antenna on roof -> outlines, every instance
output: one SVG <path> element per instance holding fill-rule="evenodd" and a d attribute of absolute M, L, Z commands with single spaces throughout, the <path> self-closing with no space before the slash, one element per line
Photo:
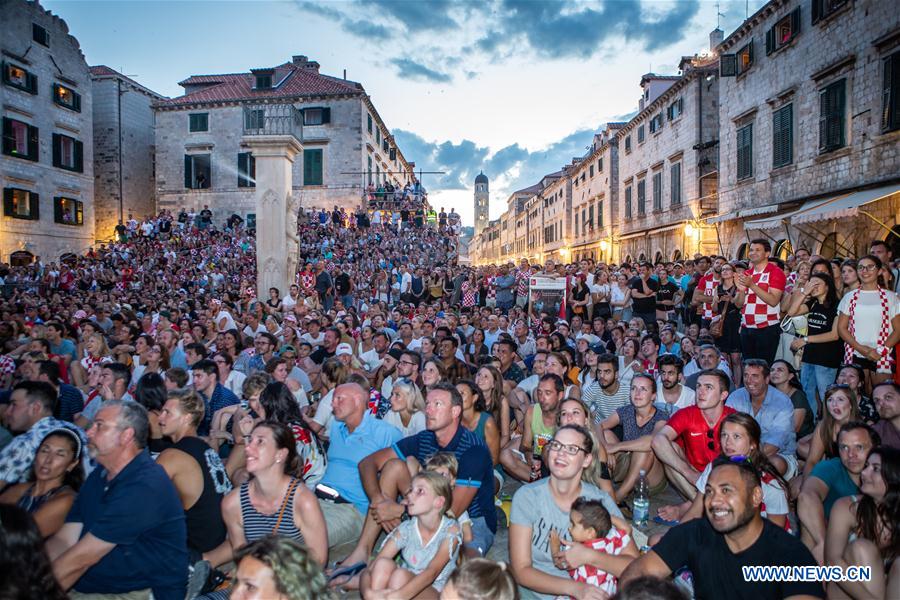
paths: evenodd
<path fill-rule="evenodd" d="M 720 12 L 721 8 L 720 2 L 717 0 L 716 5 L 717 27 L 717 29 L 721 29 L 720 24 L 721 18 L 725 16 L 724 14 Z"/>
<path fill-rule="evenodd" d="M 343 78 L 346 82 L 347 76 L 347 70 L 345 69 L 343 69 Z"/>

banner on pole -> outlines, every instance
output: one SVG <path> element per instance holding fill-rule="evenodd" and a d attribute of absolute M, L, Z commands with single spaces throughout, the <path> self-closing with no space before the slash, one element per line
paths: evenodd
<path fill-rule="evenodd" d="M 529 320 L 532 327 L 538 327 L 542 314 L 557 318 L 565 318 L 566 312 L 566 278 L 542 277 L 537 276 L 529 278 Z"/>

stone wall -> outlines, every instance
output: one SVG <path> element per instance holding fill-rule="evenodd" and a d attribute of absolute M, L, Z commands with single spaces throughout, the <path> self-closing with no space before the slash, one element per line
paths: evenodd
<path fill-rule="evenodd" d="M 86 251 L 94 242 L 93 192 L 92 95 L 89 71 L 77 40 L 69 34 L 65 22 L 36 3 L 19 0 L 4 0 L 0 23 L 0 46 L 4 52 L 2 60 L 20 67 L 37 76 L 37 95 L 0 84 L 0 102 L 3 116 L 19 120 L 39 129 L 39 158 L 38 162 L 0 154 L 0 185 L 28 190 L 39 194 L 39 220 L 26 220 L 5 216 L 0 210 L 0 261 L 8 261 L 12 252 L 26 250 L 48 262 L 56 260 L 64 253 Z M 53 133 L 64 134 L 83 143 L 83 173 L 77 173 L 53 167 Z M 54 222 L 54 198 L 58 195 L 83 202 L 83 225 L 71 225 Z M 53 102 L 52 89 L 55 83 L 61 83 L 81 96 L 80 112 L 61 107 Z M 44 27 L 49 34 L 49 48 L 32 40 L 32 24 Z"/>
<path fill-rule="evenodd" d="M 153 102 L 162 98 L 124 79 L 114 75 L 100 76 L 95 75 L 92 82 L 93 102 L 95 201 L 95 222 L 97 238 L 104 239 L 114 236 L 114 228 L 120 218 L 126 220 L 131 216 L 141 219 L 156 212 L 154 176 L 154 148 L 155 144 Z M 119 95 L 121 90 L 121 164 L 119 150 L 120 142 Z M 122 201 L 120 215 L 119 186 L 120 168 L 121 172 Z"/>

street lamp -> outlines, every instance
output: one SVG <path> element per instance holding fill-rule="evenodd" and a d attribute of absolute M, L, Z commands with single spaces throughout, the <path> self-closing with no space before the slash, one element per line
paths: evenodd
<path fill-rule="evenodd" d="M 695 228 L 692 223 L 687 223 L 685 226 L 685 230 L 684 230 L 686 237 L 690 238 L 694 237 L 695 229 Z"/>
<path fill-rule="evenodd" d="M 600 249 L 605 253 L 609 248 L 609 242 L 606 240 L 601 240 L 600 243 Z"/>

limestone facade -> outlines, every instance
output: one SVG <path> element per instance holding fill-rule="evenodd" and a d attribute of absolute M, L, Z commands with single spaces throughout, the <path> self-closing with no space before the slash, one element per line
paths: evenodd
<path fill-rule="evenodd" d="M 892 2 L 857 0 L 814 2 L 791 0 L 771 0 L 722 43 L 719 54 L 736 57 L 734 75 L 721 77 L 719 209 L 725 220 L 719 224 L 719 235 L 729 243 L 725 253 L 741 255 L 748 237 L 768 237 L 783 255 L 790 251 L 790 243 L 827 255 L 863 254 L 872 238 L 885 238 L 887 231 L 873 219 L 860 215 L 853 218 L 829 219 L 800 226 L 782 224 L 757 230 L 752 224 L 763 206 L 767 213 L 788 211 L 804 202 L 844 194 L 860 188 L 880 186 L 900 181 L 900 80 L 900 27 L 896 6 Z M 897 194 L 866 210 L 888 226 L 894 226 L 900 217 Z M 752 47 L 752 60 L 745 60 Z"/>
<path fill-rule="evenodd" d="M 180 83 L 186 95 L 156 103 L 156 194 L 159 208 L 173 209 L 210 207 L 219 219 L 234 213 L 255 220 L 252 158 L 241 158 L 250 151 L 241 141 L 245 127 L 253 117 L 247 111 L 258 110 L 270 103 L 290 103 L 301 112 L 303 153 L 293 162 L 293 195 L 302 207 L 357 207 L 362 200 L 365 186 L 389 181 L 401 187 L 414 181 L 414 164 L 407 161 L 361 84 L 319 73 L 319 64 L 302 56 L 294 56 L 291 61 L 270 69 L 255 69 L 249 73 L 192 76 Z M 200 182 L 192 175 L 204 172 L 204 181 Z"/>
<path fill-rule="evenodd" d="M 613 243 L 614 224 L 619 213 L 617 209 L 618 191 L 618 140 L 615 133 L 625 124 L 621 123 L 608 123 L 605 129 L 595 135 L 589 154 L 572 170 L 573 192 L 573 209 L 574 223 L 572 241 L 573 259 L 590 258 L 598 260 L 610 260 Z"/>
<path fill-rule="evenodd" d="M 91 83 L 93 99 L 94 171 L 94 209 L 96 234 L 99 239 L 111 239 L 114 235 L 114 228 L 120 220 L 125 221 L 131 216 L 141 219 L 156 212 L 155 184 L 154 178 L 155 142 L 153 104 L 166 98 L 107 66 L 91 66 Z"/>
<path fill-rule="evenodd" d="M 0 185 L 3 189 L 3 210 L 0 214 L 0 261 L 23 260 L 39 256 L 45 262 L 58 261 L 62 254 L 84 252 L 94 244 L 93 191 L 92 95 L 90 73 L 77 40 L 69 34 L 66 22 L 34 2 L 20 0 L 1 0 L 0 45 L 3 78 L 0 84 L 0 108 L 3 120 L 3 147 L 0 156 Z"/>

